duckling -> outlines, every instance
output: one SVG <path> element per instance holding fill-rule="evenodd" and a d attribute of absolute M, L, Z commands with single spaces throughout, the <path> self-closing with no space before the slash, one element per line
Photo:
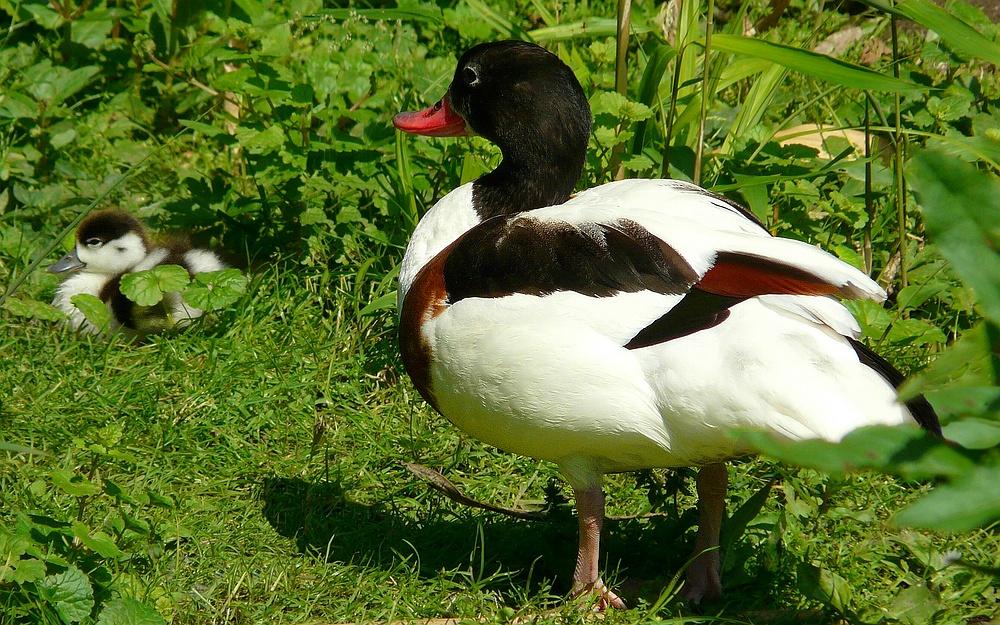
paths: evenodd
<path fill-rule="evenodd" d="M 52 304 L 69 316 L 68 325 L 73 329 L 99 335 L 101 329 L 89 322 L 84 315 L 72 302 L 72 297 L 83 293 L 95 296 L 107 305 L 111 315 L 110 332 L 120 331 L 132 337 L 142 336 L 174 328 L 183 328 L 204 312 L 185 303 L 180 293 L 165 293 L 162 301 L 152 306 L 141 306 L 128 299 L 120 290 L 121 278 L 127 274 L 150 269 L 160 265 L 173 264 L 181 266 L 191 275 L 224 269 L 229 266 L 212 250 L 193 248 L 185 239 L 173 239 L 152 243 L 144 225 L 135 217 L 121 210 L 106 210 L 91 214 L 82 221 L 76 231 L 76 245 L 72 251 L 47 269 L 49 273 L 68 276 L 58 287 Z"/>

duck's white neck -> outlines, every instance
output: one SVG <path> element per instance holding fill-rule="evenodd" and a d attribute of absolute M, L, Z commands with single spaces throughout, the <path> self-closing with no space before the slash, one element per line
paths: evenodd
<path fill-rule="evenodd" d="M 470 182 L 454 190 L 440 200 L 423 216 L 411 237 L 400 267 L 397 303 L 400 310 L 405 297 L 421 268 L 459 237 L 482 221 L 473 204 L 473 183 Z"/>

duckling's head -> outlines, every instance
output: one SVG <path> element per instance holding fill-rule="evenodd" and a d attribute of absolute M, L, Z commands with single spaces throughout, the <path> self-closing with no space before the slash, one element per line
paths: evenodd
<path fill-rule="evenodd" d="M 149 243 L 145 229 L 138 219 L 120 210 L 108 210 L 91 214 L 79 224 L 76 234 L 76 244 L 74 250 L 47 269 L 49 273 L 64 274 L 78 271 L 113 276 L 128 272 L 148 255 Z"/>

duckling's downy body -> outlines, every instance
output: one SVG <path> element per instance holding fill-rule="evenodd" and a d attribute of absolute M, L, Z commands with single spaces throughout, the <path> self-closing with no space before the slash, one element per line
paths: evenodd
<path fill-rule="evenodd" d="M 121 331 L 130 335 L 145 335 L 173 328 L 183 328 L 204 312 L 184 302 L 180 293 L 166 293 L 160 303 L 147 307 L 137 305 L 122 294 L 119 283 L 124 275 L 168 264 L 180 265 L 191 275 L 224 269 L 228 266 L 211 250 L 192 248 L 186 240 L 178 239 L 152 243 L 142 222 L 121 210 L 107 210 L 88 215 L 77 228 L 75 249 L 47 269 L 51 273 L 69 275 L 57 288 L 53 304 L 69 316 L 68 325 L 73 329 L 96 334 L 100 332 L 71 301 L 76 294 L 88 294 L 97 297 L 108 306 L 111 316 L 109 331 Z"/>

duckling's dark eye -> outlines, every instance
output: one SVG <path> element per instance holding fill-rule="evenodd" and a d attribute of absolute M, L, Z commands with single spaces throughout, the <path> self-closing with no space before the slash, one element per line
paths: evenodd
<path fill-rule="evenodd" d="M 468 86 L 473 87 L 478 85 L 480 81 L 478 73 L 474 68 L 470 67 L 465 67 L 462 72 L 463 79 Z"/>
<path fill-rule="evenodd" d="M 86 240 L 85 245 L 92 248 L 101 246 L 104 243 L 101 239 L 94 237 Z"/>

